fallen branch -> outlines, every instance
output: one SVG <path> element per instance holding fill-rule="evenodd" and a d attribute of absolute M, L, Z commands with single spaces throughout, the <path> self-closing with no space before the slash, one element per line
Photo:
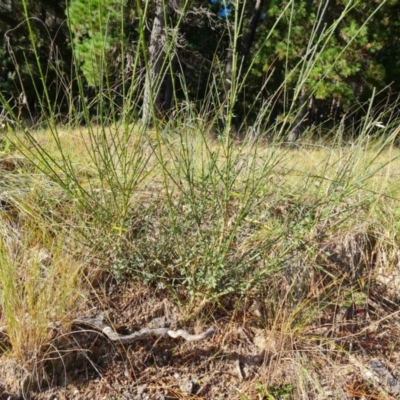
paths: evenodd
<path fill-rule="evenodd" d="M 138 340 L 142 340 L 148 337 L 162 337 L 169 336 L 173 338 L 181 337 L 188 341 L 198 341 L 203 340 L 211 336 L 215 333 L 216 329 L 213 325 L 207 330 L 199 334 L 193 335 L 182 329 L 176 331 L 165 328 L 157 328 L 155 329 L 145 328 L 131 334 L 125 335 L 118 334 L 109 326 L 105 324 L 99 318 L 83 318 L 73 320 L 73 325 L 86 325 L 101 332 L 112 341 L 118 344 L 128 344 Z"/>
<path fill-rule="evenodd" d="M 118 334 L 109 326 L 103 323 L 101 319 L 97 318 L 82 318 L 72 320 L 72 325 L 80 326 L 84 325 L 102 333 L 109 339 L 117 344 L 127 344 L 150 337 L 164 337 L 169 336 L 173 338 L 181 337 L 190 342 L 203 340 L 213 335 L 216 330 L 215 326 L 212 326 L 202 333 L 193 335 L 182 329 L 176 331 L 165 328 L 154 328 L 156 329 L 145 328 L 131 334 L 125 335 Z M 0 334 L 7 334 L 7 326 L 2 326 L 0 329 Z M 54 328 L 54 325 L 50 324 L 49 328 Z"/>

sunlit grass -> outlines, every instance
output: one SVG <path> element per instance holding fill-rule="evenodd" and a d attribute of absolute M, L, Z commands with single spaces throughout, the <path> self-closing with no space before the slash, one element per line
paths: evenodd
<path fill-rule="evenodd" d="M 238 177 L 246 177 L 249 165 L 262 166 L 266 157 L 273 153 L 277 162 L 271 173 L 271 179 L 276 179 L 282 187 L 302 185 L 303 179 L 328 185 L 337 178 L 341 170 L 346 171 L 342 179 L 365 179 L 364 189 L 393 197 L 398 196 L 400 187 L 400 149 L 389 144 L 382 150 L 376 142 L 367 147 L 344 145 L 340 147 L 336 146 L 302 143 L 295 148 L 282 148 L 261 140 L 257 145 L 239 142 L 233 146 L 231 156 L 237 159 Z M 223 142 L 210 138 L 205 139 L 199 132 L 192 132 L 185 136 L 185 144 L 177 133 L 165 134 L 161 137 L 159 149 L 167 163 L 162 165 L 154 150 L 156 146 L 153 132 L 145 136 L 140 134 L 139 129 L 132 128 L 129 132 L 130 139 L 126 144 L 128 154 L 133 154 L 140 148 L 149 158 L 145 168 L 150 175 L 141 183 L 145 186 L 147 182 L 158 181 L 160 169 L 167 168 L 173 176 L 176 171 L 177 164 L 172 162 L 174 158 L 178 159 L 188 147 L 193 160 L 194 172 L 198 174 L 212 162 L 211 154 L 217 154 L 217 162 L 220 168 L 226 163 L 226 155 Z M 113 128 L 102 128 L 94 126 L 89 130 L 83 127 L 74 129 L 60 128 L 57 132 L 58 144 L 54 140 L 54 132 L 47 130 L 38 130 L 31 134 L 40 147 L 56 160 L 61 160 L 61 155 L 68 159 L 77 171 L 77 175 L 96 180 L 96 165 L 93 158 L 95 152 L 92 146 L 94 137 L 104 134 L 110 144 L 110 152 L 112 152 L 111 137 L 126 134 Z M 35 151 L 26 140 L 25 145 L 35 155 Z M 116 171 L 122 178 L 123 171 Z M 20 140 L 24 141 L 22 133 Z"/>
<path fill-rule="evenodd" d="M 27 219 L 25 224 L 18 226 L 8 223 L 2 218 L 3 227 L 0 238 L 0 325 L 6 329 L 11 354 L 21 360 L 28 365 L 41 357 L 51 337 L 50 325 L 56 323 L 62 330 L 68 327 L 78 306 L 84 301 L 84 292 L 82 288 L 82 282 L 83 264 L 69 252 L 65 244 L 70 241 L 64 239 L 62 235 L 52 238 L 51 224 L 39 226 L 32 220 Z"/>

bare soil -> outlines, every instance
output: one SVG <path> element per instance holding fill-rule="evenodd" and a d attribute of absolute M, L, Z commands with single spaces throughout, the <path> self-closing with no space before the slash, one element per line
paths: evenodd
<path fill-rule="evenodd" d="M 5 355 L 0 359 L 0 400 L 29 398 L 33 400 L 140 399 L 299 399 L 400 399 L 400 389 L 394 378 L 400 377 L 397 367 L 400 363 L 400 319 L 396 304 L 374 292 L 362 307 L 352 304 L 347 307 L 330 308 L 314 318 L 305 331 L 298 334 L 293 330 L 288 334 L 284 326 L 266 327 L 268 317 L 264 313 L 262 304 L 255 298 L 237 302 L 235 308 L 211 317 L 186 318 L 165 292 L 151 288 L 144 289 L 133 282 L 126 282 L 123 286 L 112 283 L 96 289 L 87 316 L 101 315 L 119 334 L 127 334 L 145 327 L 169 326 L 173 329 L 185 329 L 191 333 L 201 332 L 213 324 L 218 328 L 213 338 L 198 342 L 186 342 L 181 338 L 146 339 L 123 346 L 112 343 L 100 333 L 93 330 L 75 328 L 68 332 L 55 332 L 53 341 L 44 358 L 35 364 L 23 365 Z M 381 376 L 370 366 L 373 360 L 381 363 L 389 375 Z"/>

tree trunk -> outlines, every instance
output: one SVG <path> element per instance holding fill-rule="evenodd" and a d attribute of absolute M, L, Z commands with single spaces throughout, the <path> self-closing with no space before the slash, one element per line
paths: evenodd
<path fill-rule="evenodd" d="M 255 5 L 247 34 L 242 44 L 241 53 L 243 57 L 247 56 L 250 52 L 255 36 L 256 31 L 262 12 L 263 0 L 257 0 Z"/>
<path fill-rule="evenodd" d="M 307 93 L 304 87 L 303 87 L 298 101 L 299 105 L 299 110 L 294 121 L 292 130 L 290 132 L 287 138 L 287 142 L 291 143 L 297 141 L 304 129 L 304 123 L 306 119 L 308 112 L 308 98 Z"/>
<path fill-rule="evenodd" d="M 146 125 L 151 124 L 153 116 L 156 116 L 161 109 L 162 105 L 161 89 L 162 83 L 162 79 L 160 75 L 165 58 L 164 47 L 166 40 L 165 26 L 166 24 L 164 10 L 164 0 L 153 0 L 156 4 L 156 10 L 151 33 L 148 55 L 148 66 L 149 70 L 146 76 L 145 88 L 143 101 L 142 118 L 142 122 Z"/>

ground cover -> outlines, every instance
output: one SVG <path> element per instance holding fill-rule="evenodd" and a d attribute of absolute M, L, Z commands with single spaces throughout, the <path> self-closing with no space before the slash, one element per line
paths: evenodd
<path fill-rule="evenodd" d="M 260 399 L 299 398 L 322 399 L 398 398 L 399 317 L 397 288 L 399 283 L 399 153 L 394 136 L 379 140 L 363 135 L 352 144 L 305 142 L 286 147 L 267 140 L 218 138 L 189 127 L 182 132 L 145 132 L 130 126 L 107 128 L 92 125 L 90 129 L 59 128 L 9 134 L 0 156 L 0 213 L 1 221 L 0 260 L 1 398 L 30 397 L 34 399 L 132 399 L 193 398 Z M 187 342 L 182 338 L 149 338 L 125 345 L 112 342 L 98 330 L 75 321 L 85 317 L 98 318 L 124 336 L 145 328 L 184 329 L 194 335 L 215 326 L 216 334 L 198 342 Z"/>

